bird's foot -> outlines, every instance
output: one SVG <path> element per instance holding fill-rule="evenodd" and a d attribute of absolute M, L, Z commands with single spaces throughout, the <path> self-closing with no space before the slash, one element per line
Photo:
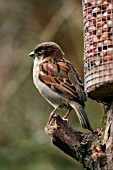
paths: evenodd
<path fill-rule="evenodd" d="M 71 108 L 70 111 L 69 109 L 63 118 L 62 117 L 63 120 L 68 122 L 68 117 L 71 112 Z"/>
<path fill-rule="evenodd" d="M 57 112 L 58 107 L 54 109 L 51 113 L 49 118 L 48 122 L 49 124 L 55 114 L 56 110 Z"/>
<path fill-rule="evenodd" d="M 66 122 L 68 122 L 68 119 L 64 117 L 62 119 Z"/>

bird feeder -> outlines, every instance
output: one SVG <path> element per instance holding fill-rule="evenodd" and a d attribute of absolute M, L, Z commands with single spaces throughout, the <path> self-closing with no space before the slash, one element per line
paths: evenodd
<path fill-rule="evenodd" d="M 85 89 L 89 97 L 95 100 L 106 102 L 113 99 L 113 0 L 83 0 L 83 10 L 84 30 L 84 66 Z"/>

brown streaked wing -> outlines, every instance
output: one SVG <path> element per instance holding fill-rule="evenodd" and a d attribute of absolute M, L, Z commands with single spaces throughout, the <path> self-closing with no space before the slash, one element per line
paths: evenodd
<path fill-rule="evenodd" d="M 76 89 L 76 91 L 78 94 L 79 100 L 83 102 L 85 102 L 87 99 L 86 95 L 84 91 L 84 87 L 79 75 L 77 70 L 75 66 L 71 65 L 70 70 L 68 76 L 69 80 L 71 81 L 73 85 Z"/>
<path fill-rule="evenodd" d="M 76 100 L 77 102 L 78 98 L 78 93 L 76 92 L 76 88 L 74 87 L 72 82 L 68 79 L 68 74 L 69 70 L 68 66 L 64 63 L 62 64 L 62 68 L 61 66 L 61 62 L 53 63 L 45 62 L 47 63 L 43 63 L 43 67 L 41 64 L 40 67 L 40 72 L 39 76 L 40 80 L 44 83 L 54 91 L 71 100 Z M 48 70 L 45 69 L 49 68 L 48 69 Z M 59 66 L 60 63 L 60 68 Z"/>

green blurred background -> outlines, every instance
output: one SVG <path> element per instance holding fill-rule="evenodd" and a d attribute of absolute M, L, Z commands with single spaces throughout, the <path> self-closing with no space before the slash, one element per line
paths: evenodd
<path fill-rule="evenodd" d="M 44 129 L 48 119 L 49 115 L 53 108 L 44 100 L 35 87 L 32 80 L 32 74 L 33 60 L 27 54 L 39 43 L 45 41 L 54 41 L 61 46 L 66 55 L 66 59 L 75 64 L 83 80 L 83 77 L 83 37 L 82 5 L 80 0 L 29 0 L 0 0 L 0 73 L 0 95 L 1 93 L 0 102 L 0 170 L 62 170 L 66 169 L 68 170 L 83 169 L 81 165 L 58 149 L 53 146 L 49 137 L 45 133 Z M 101 123 L 102 119 L 102 107 L 95 101 L 89 99 L 86 103 L 86 111 L 93 128 L 102 127 Z M 70 124 L 82 131 L 85 131 L 81 128 L 75 113 L 73 112 L 69 119 Z M 60 111 L 61 115 L 64 116 L 64 111 Z"/>

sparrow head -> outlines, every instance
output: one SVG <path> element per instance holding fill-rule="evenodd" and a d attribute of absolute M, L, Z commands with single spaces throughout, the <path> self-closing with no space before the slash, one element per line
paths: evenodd
<path fill-rule="evenodd" d="M 35 50 L 30 53 L 29 52 L 29 56 L 34 57 L 32 58 L 36 58 L 36 57 L 40 60 L 42 60 L 48 57 L 55 58 L 59 57 L 63 57 L 64 55 L 64 53 L 60 47 L 60 46 L 53 42 L 45 42 L 43 43 L 42 43 L 37 46 L 36 46 Z"/>

